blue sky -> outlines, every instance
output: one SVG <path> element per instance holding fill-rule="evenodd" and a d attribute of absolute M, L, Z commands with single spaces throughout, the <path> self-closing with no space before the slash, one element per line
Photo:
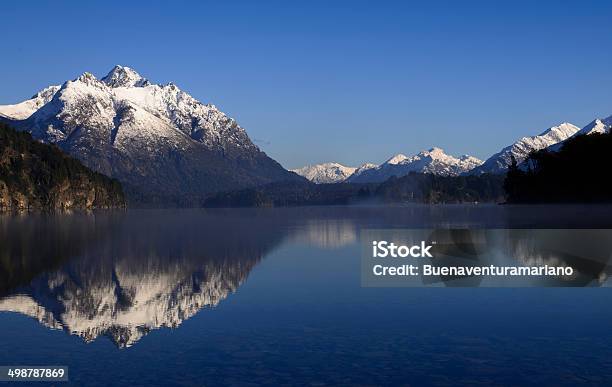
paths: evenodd
<path fill-rule="evenodd" d="M 74 78 L 86 70 L 101 77 L 116 64 L 128 65 L 156 83 L 173 82 L 202 101 L 213 103 L 238 121 L 261 148 L 288 168 L 331 160 L 353 165 L 368 161 L 379 162 L 398 152 L 411 154 L 435 145 L 453 154 L 471 154 L 484 159 L 521 136 L 537 134 L 550 126 L 566 120 L 582 127 L 594 118 L 612 115 L 612 3 L 582 1 L 394 2 L 390 1 L 216 2 L 104 2 L 0 2 L 3 59 L 0 63 L 0 105 L 24 100 L 43 87 Z"/>

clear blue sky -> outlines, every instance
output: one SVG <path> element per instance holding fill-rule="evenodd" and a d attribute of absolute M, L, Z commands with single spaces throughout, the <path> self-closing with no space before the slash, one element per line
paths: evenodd
<path fill-rule="evenodd" d="M 77 77 L 86 70 L 102 77 L 115 64 L 129 65 L 156 83 L 173 82 L 203 102 L 213 103 L 238 121 L 263 150 L 289 168 L 309 163 L 335 160 L 352 166 L 367 161 L 380 162 L 397 152 L 409 154 L 437 145 L 454 154 L 469 153 L 484 159 L 522 135 L 532 135 L 564 120 L 583 126 L 596 117 L 612 115 L 612 3 L 582 1 L 390 2 L 331 1 L 159 2 L 130 2 L 106 0 L 91 4 L 87 2 L 0 2 L 2 40 L 0 68 L 0 105 L 24 100 L 43 87 Z"/>

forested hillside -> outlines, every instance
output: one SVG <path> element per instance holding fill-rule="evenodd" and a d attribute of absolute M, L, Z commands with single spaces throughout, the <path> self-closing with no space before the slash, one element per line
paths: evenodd
<path fill-rule="evenodd" d="M 612 133 L 593 133 L 588 135 L 580 135 L 567 140 L 562 147 L 556 152 L 544 150 L 531 154 L 526 163 L 526 168 L 521 168 L 514 162 L 508 172 L 504 185 L 509 203 L 575 203 L 612 202 L 612 181 L 609 177 L 612 163 Z"/>
<path fill-rule="evenodd" d="M 126 204 L 120 182 L 89 169 L 54 146 L 41 143 L 32 139 L 30 134 L 15 131 L 6 124 L 0 123 L 0 210 L 50 209 L 85 209 L 122 207 Z"/>

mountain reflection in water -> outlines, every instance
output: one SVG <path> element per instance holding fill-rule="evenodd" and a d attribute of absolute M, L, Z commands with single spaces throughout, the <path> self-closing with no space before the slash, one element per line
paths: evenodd
<path fill-rule="evenodd" d="M 10 284 L 11 290 L 2 288 L 5 296 L 0 302 L 0 310 L 17 312 L 32 316 L 48 327 L 60 329 L 81 336 L 87 343 L 102 335 L 110 337 L 119 347 L 131 346 L 151 330 L 162 327 L 176 327 L 203 308 L 215 306 L 238 288 L 265 253 L 279 243 L 282 237 L 271 225 L 246 219 L 236 222 L 221 216 L 208 217 L 196 212 L 144 212 L 137 213 L 112 213 L 41 216 L 37 219 L 25 218 L 4 219 L 2 236 L 4 276 L 2 284 Z"/>
<path fill-rule="evenodd" d="M 328 250 L 358 243 L 360 230 L 368 228 L 504 228 L 603 227 L 608 225 L 611 213 L 599 210 L 587 218 L 577 218 L 569 207 L 555 211 L 535 207 L 526 209 L 497 206 L 416 206 L 412 207 L 345 207 L 278 209 L 191 210 L 145 210 L 43 215 L 7 215 L 0 217 L 0 311 L 12 311 L 33 317 L 46 326 L 80 336 L 87 342 L 106 335 L 119 347 L 131 346 L 152 330 L 164 327 L 174 328 L 206 307 L 214 307 L 240 288 L 255 266 L 281 244 L 305 244 Z M 553 259 L 532 240 L 513 238 L 511 247 L 524 263 Z M 605 277 L 606 263 L 588 265 L 588 281 Z"/>

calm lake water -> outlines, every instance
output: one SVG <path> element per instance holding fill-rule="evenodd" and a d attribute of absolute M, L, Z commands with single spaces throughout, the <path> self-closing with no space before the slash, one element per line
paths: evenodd
<path fill-rule="evenodd" d="M 424 385 L 544 385 L 607 384 L 612 376 L 612 293 L 596 267 L 592 281 L 583 288 L 362 288 L 360 276 L 360 230 L 375 228 L 612 228 L 612 208 L 599 206 L 527 207 L 495 206 L 412 206 L 408 207 L 314 207 L 310 208 L 199 210 L 143 210 L 45 215 L 5 215 L 0 218 L 0 365 L 68 365 L 71 386 L 260 385 L 333 385 Z"/>

